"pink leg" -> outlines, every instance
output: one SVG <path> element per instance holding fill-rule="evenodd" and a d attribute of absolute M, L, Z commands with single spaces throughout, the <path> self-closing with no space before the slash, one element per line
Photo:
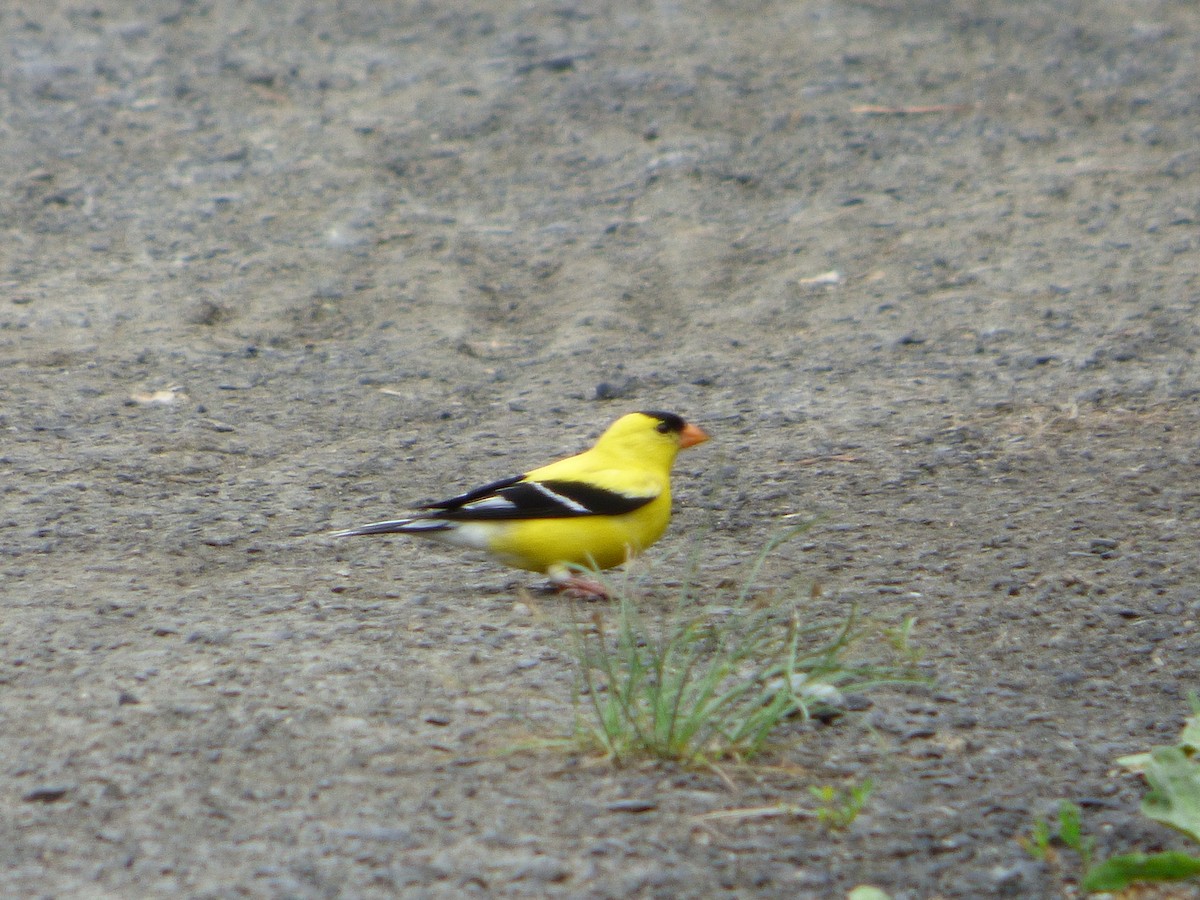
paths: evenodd
<path fill-rule="evenodd" d="M 589 601 L 607 600 L 611 597 L 603 584 L 577 575 L 571 575 L 565 578 L 554 580 L 555 590 L 577 599 Z"/>

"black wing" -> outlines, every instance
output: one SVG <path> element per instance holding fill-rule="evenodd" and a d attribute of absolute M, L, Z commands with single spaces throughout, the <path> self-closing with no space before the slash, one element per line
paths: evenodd
<path fill-rule="evenodd" d="M 468 492 L 440 501 L 419 507 L 423 509 L 452 511 L 460 508 L 470 503 L 496 495 L 500 490 L 521 482 L 526 477 L 522 474 L 499 480 L 485 485 Z"/>
<path fill-rule="evenodd" d="M 537 482 L 523 481 L 524 476 L 515 476 L 482 487 L 467 493 L 422 508 L 432 510 L 431 518 L 463 521 L 470 520 L 513 520 L 543 518 L 568 518 L 596 515 L 618 515 L 631 512 L 652 501 L 654 496 L 630 496 L 581 482 L 550 480 Z"/>

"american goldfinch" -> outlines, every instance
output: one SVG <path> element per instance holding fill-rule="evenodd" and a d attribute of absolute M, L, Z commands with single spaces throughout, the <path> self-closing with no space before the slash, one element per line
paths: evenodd
<path fill-rule="evenodd" d="M 578 568 L 604 569 L 619 565 L 656 542 L 667 528 L 671 512 L 670 469 L 678 451 L 710 439 L 703 430 L 671 412 L 649 411 L 627 414 L 612 424 L 589 450 L 520 475 L 500 480 L 443 501 L 426 505 L 413 517 L 378 522 L 335 532 L 335 537 L 398 533 L 422 536 L 453 545 L 484 550 L 506 565 L 547 574 L 558 588 L 583 596 L 606 597 L 602 586 L 577 574 Z"/>

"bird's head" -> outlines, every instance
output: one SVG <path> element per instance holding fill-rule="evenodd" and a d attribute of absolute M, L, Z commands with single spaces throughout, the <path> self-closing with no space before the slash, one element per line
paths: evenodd
<path fill-rule="evenodd" d="M 680 449 L 696 445 L 709 439 L 709 435 L 695 425 L 688 423 L 677 414 L 658 411 L 645 411 L 627 414 L 616 421 L 606 430 L 596 444 L 597 449 L 617 453 L 634 455 L 641 458 L 661 458 L 668 466 Z"/>

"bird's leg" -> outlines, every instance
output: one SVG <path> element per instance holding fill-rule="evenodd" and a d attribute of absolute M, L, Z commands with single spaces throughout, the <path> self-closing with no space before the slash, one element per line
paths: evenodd
<path fill-rule="evenodd" d="M 554 582 L 556 590 L 576 599 L 588 601 L 597 601 L 610 599 L 610 595 L 604 585 L 596 581 L 576 575 L 572 575 L 564 580 Z"/>
<path fill-rule="evenodd" d="M 590 579 L 564 565 L 551 567 L 547 572 L 554 590 L 580 600 L 607 600 L 610 596 L 604 585 L 596 580 Z"/>

